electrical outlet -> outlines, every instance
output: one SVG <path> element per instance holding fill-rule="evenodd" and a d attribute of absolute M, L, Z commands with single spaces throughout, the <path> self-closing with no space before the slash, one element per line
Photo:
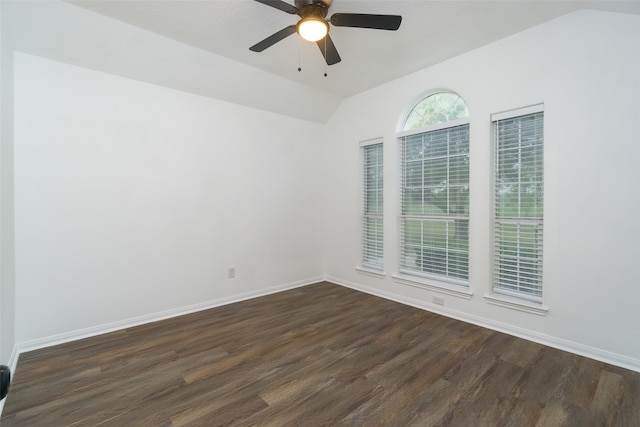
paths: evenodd
<path fill-rule="evenodd" d="M 228 269 L 228 278 L 235 278 L 236 270 L 235 272 L 235 267 L 231 267 L 229 268 Z"/>
<path fill-rule="evenodd" d="M 433 304 L 444 305 L 444 298 L 442 297 L 433 296 L 432 299 Z"/>

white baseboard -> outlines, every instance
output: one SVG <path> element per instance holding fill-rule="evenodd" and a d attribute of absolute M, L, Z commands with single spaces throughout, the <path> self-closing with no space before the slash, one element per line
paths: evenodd
<path fill-rule="evenodd" d="M 565 351 L 638 372 L 640 372 L 640 360 L 626 356 L 545 334 L 540 333 L 455 310 L 408 297 L 375 289 L 361 284 L 343 280 L 329 275 L 325 280 L 336 284 L 383 298 L 466 322 L 531 341 L 554 348 Z"/>
<path fill-rule="evenodd" d="M 105 324 L 28 341 L 20 342 L 15 350 L 17 364 L 17 356 L 22 353 L 82 339 L 141 325 L 213 308 L 296 288 L 323 281 L 325 277 L 316 277 L 261 289 L 218 299 L 195 304 L 146 315 Z"/>

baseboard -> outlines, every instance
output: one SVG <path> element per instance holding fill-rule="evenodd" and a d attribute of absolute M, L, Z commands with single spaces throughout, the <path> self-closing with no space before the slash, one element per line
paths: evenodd
<path fill-rule="evenodd" d="M 439 314 L 479 326 L 518 337 L 557 349 L 565 351 L 638 372 L 640 372 L 640 360 L 556 337 L 517 327 L 507 324 L 462 312 L 401 295 L 384 291 L 334 277 L 328 275 L 325 280 L 336 284 L 410 306 Z"/>
<path fill-rule="evenodd" d="M 316 277 L 261 289 L 218 299 L 195 304 L 110 323 L 33 340 L 17 343 L 15 364 L 17 363 L 17 356 L 22 353 L 99 335 L 171 318 L 217 307 L 288 290 L 323 281 L 325 277 Z M 11 372 L 15 372 L 15 365 L 14 365 Z"/>

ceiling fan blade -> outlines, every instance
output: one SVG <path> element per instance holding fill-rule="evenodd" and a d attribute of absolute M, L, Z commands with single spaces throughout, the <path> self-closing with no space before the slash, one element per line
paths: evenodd
<path fill-rule="evenodd" d="M 255 0 L 255 1 L 272 7 L 291 14 L 298 14 L 299 11 L 298 8 L 290 4 L 280 0 Z"/>
<path fill-rule="evenodd" d="M 403 17 L 396 15 L 384 15 L 366 14 L 344 13 L 336 13 L 331 16 L 330 22 L 335 26 L 352 27 L 376 29 L 389 30 L 397 30 L 401 23 Z"/>
<path fill-rule="evenodd" d="M 339 55 L 335 46 L 329 34 L 327 34 L 324 39 L 319 40 L 316 42 L 322 53 L 325 58 L 327 65 L 333 65 L 341 61 L 340 55 Z"/>
<path fill-rule="evenodd" d="M 249 48 L 252 51 L 257 52 L 261 52 L 287 37 L 295 33 L 296 33 L 296 25 L 291 25 L 277 32 L 254 45 Z"/>

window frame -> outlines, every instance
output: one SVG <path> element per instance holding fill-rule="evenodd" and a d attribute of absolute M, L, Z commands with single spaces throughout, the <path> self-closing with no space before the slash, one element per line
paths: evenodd
<path fill-rule="evenodd" d="M 405 222 L 408 216 L 405 214 L 403 204 L 406 160 L 404 151 L 404 145 L 407 137 L 465 126 L 468 134 L 467 158 L 470 162 L 470 118 L 467 114 L 467 117 L 436 123 L 418 128 L 405 130 L 396 133 L 398 145 L 398 199 L 397 228 L 398 232 L 397 257 L 397 270 L 393 277 L 396 282 L 407 285 L 415 286 L 469 299 L 472 294 L 469 283 L 469 265 L 468 261 L 469 253 L 469 231 L 470 215 L 468 211 L 465 217 L 467 228 L 466 239 L 467 247 L 466 251 L 467 261 L 465 278 L 454 277 L 421 271 L 407 267 L 403 258 L 405 254 Z M 453 91 L 439 90 L 431 93 L 421 99 L 406 115 L 402 125 L 407 126 L 407 121 L 415 108 L 431 96 L 446 92 L 458 96 L 464 104 L 464 100 Z M 465 185 L 470 186 L 470 172 Z M 423 219 L 429 220 L 430 215 L 421 215 Z M 448 242 L 445 250 L 449 253 L 450 248 Z M 468 114 L 468 109 L 465 103 L 465 108 Z M 447 168 L 451 168 L 448 161 Z M 451 188 L 447 182 L 447 189 Z M 448 151 L 447 158 L 451 157 Z"/>
<path fill-rule="evenodd" d="M 359 263 L 356 269 L 360 272 L 376 276 L 384 276 L 384 164 L 384 145 L 383 138 L 375 138 L 370 140 L 360 141 L 359 146 L 360 169 L 359 167 L 360 184 L 359 217 Z M 382 228 L 379 239 L 376 239 L 376 244 L 380 247 L 377 250 L 379 254 L 380 263 L 372 262 L 366 258 L 371 253 L 368 236 L 369 235 L 367 225 L 369 220 L 377 220 Z M 367 186 L 369 182 L 368 177 L 369 165 L 367 163 L 367 151 L 373 149 L 379 150 L 379 160 L 374 166 L 380 169 L 381 175 L 378 189 L 371 189 Z M 378 191 L 381 193 L 380 212 L 374 213 L 368 211 L 367 195 L 369 191 Z"/>
<path fill-rule="evenodd" d="M 511 110 L 491 115 L 493 152 L 492 173 L 492 241 L 491 249 L 492 259 L 491 295 L 485 295 L 485 299 L 490 303 L 542 315 L 546 314 L 548 308 L 543 305 L 544 286 L 543 282 L 544 242 L 544 160 L 545 130 L 544 103 Z M 538 114 L 542 115 L 539 149 L 541 150 L 541 158 L 537 167 L 534 160 L 535 173 L 540 175 L 541 197 L 540 216 L 499 216 L 498 207 L 499 200 L 498 193 L 499 178 L 500 146 L 498 127 L 501 121 L 533 116 Z M 498 281 L 502 261 L 500 257 L 500 248 L 506 245 L 514 245 L 513 240 L 502 240 L 499 232 L 504 225 L 513 226 L 515 225 L 518 229 L 515 247 L 518 254 L 514 259 L 518 265 L 516 277 L 521 277 L 521 261 L 531 261 L 520 254 L 524 245 L 520 239 L 520 226 L 534 227 L 535 232 L 533 240 L 535 243 L 536 285 L 539 289 L 539 295 L 534 293 L 520 290 L 513 290 L 500 286 Z M 518 209 L 522 209 L 522 189 L 518 189 Z M 518 135 L 518 144 L 516 148 L 520 157 L 522 148 L 522 141 Z"/>

